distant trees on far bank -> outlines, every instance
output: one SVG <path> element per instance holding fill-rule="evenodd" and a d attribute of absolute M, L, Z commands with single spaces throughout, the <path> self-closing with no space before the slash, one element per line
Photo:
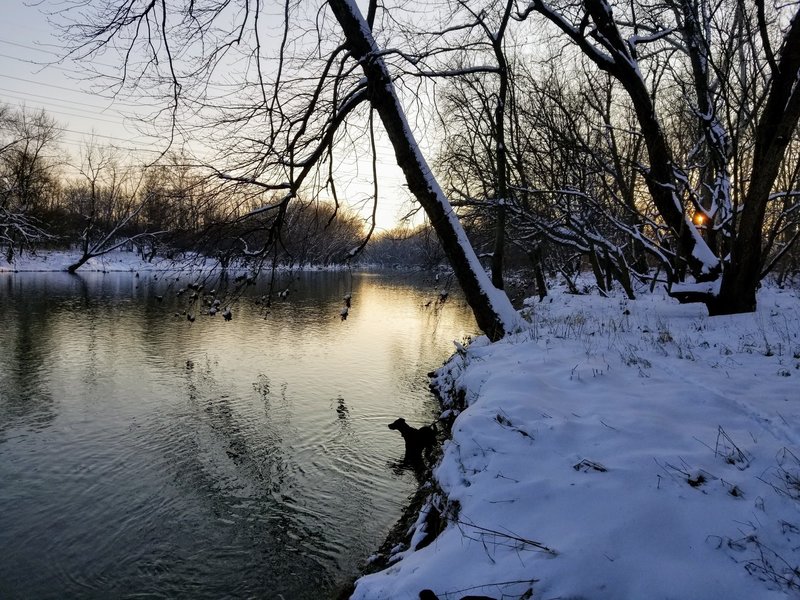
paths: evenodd
<path fill-rule="evenodd" d="M 3 259 L 10 263 L 21 252 L 60 248 L 75 249 L 75 260 L 69 271 L 75 271 L 91 258 L 123 247 L 137 251 L 149 261 L 160 255 L 169 258 L 191 250 L 218 259 L 223 266 L 253 257 L 265 262 L 263 250 L 270 247 L 269 260 L 288 265 L 327 265 L 346 261 L 364 241 L 363 218 L 346 208 L 320 200 L 298 200 L 285 210 L 271 210 L 270 194 L 255 194 L 226 185 L 181 154 L 169 154 L 153 165 L 135 165 L 126 162 L 114 148 L 89 140 L 75 157 L 71 157 L 60 147 L 59 126 L 43 111 L 34 112 L 0 103 L 0 249 Z"/>
<path fill-rule="evenodd" d="M 48 239 L 49 235 L 39 217 L 48 211 L 58 191 L 58 180 L 56 174 L 57 158 L 53 156 L 58 136 L 55 122 L 42 111 L 34 113 L 15 109 L 0 103 L 0 247 L 8 260 L 13 259 L 15 249 Z"/>

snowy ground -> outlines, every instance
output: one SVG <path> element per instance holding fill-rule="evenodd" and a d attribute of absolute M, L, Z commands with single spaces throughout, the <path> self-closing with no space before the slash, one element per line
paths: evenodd
<path fill-rule="evenodd" d="M 425 531 L 425 508 L 409 545 L 395 549 L 394 562 L 387 570 L 359 579 L 353 599 L 418 599 L 420 590 L 431 589 L 442 600 L 473 594 L 495 598 L 574 599 L 763 599 L 800 597 L 800 299 L 797 291 L 761 290 L 757 314 L 709 318 L 701 305 L 682 306 L 659 295 L 632 301 L 556 293 L 543 304 L 530 304 L 531 331 L 491 345 L 481 337 L 438 372 L 438 384 L 458 402 L 459 391 L 467 407 L 457 418 L 434 478 L 444 494 L 433 501 L 448 520 L 445 530 L 425 548 L 415 548 Z"/>
<path fill-rule="evenodd" d="M 87 263 L 80 267 L 79 272 L 102 271 L 109 272 L 150 271 L 173 270 L 196 265 L 196 261 L 188 260 L 176 263 L 157 258 L 150 262 L 143 260 L 138 253 L 118 250 L 101 256 L 90 259 Z M 0 258 L 0 272 L 16 271 L 21 272 L 31 272 L 65 271 L 80 258 L 80 251 L 52 250 L 32 254 L 27 252 L 16 256 L 12 263 L 8 263 L 4 258 Z"/>
<path fill-rule="evenodd" d="M 189 252 L 183 253 L 175 259 L 157 257 L 150 261 L 145 260 L 135 251 L 117 250 L 88 260 L 77 272 L 140 272 L 163 271 L 184 271 L 201 272 L 219 269 L 219 261 Z M 10 264 L 4 257 L 0 256 L 0 272 L 63 272 L 81 256 L 79 250 L 49 250 L 39 251 L 34 254 L 27 252 L 16 256 Z M 334 265 L 323 267 L 305 265 L 302 270 L 332 270 L 346 267 Z M 235 263 L 229 266 L 228 271 L 248 271 L 247 266 Z M 279 265 L 278 269 L 289 269 L 284 265 Z"/>

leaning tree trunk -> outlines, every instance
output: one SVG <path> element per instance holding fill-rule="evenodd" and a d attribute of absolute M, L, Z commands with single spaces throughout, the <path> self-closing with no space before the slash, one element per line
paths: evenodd
<path fill-rule="evenodd" d="M 518 328 L 520 320 L 507 295 L 492 284 L 482 267 L 457 217 L 432 173 L 415 140 L 398 97 L 387 67 L 374 40 L 370 27 L 353 0 L 329 0 L 329 4 L 342 29 L 353 57 L 360 63 L 367 81 L 369 97 L 373 109 L 378 112 L 395 152 L 397 163 L 403 171 L 410 190 L 423 208 L 435 230 L 480 328 L 493 342 Z"/>
<path fill-rule="evenodd" d="M 67 272 L 73 274 L 89 260 L 93 256 L 85 252 L 84 252 L 80 258 L 74 263 L 70 264 L 67 268 Z"/>

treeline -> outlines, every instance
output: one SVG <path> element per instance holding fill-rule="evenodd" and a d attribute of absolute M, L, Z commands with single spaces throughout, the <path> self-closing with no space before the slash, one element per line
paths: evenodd
<path fill-rule="evenodd" d="M 796 10 L 772 10 L 762 2 L 697 2 L 612 4 L 598 1 L 581 5 L 530 3 L 525 16 L 540 15 L 538 37 L 552 41 L 557 50 L 538 49 L 538 59 L 515 48 L 526 31 L 497 40 L 501 19 L 516 18 L 512 6 L 472 13 L 481 27 L 453 50 L 438 72 L 455 74 L 438 86 L 437 105 L 442 142 L 436 157 L 437 174 L 463 221 L 479 231 L 496 231 L 478 250 L 494 256 L 496 286 L 502 282 L 503 253 L 517 247 L 537 266 L 561 273 L 571 282 L 579 268 L 591 272 L 601 293 L 619 284 L 632 296 L 636 282 L 666 283 L 680 300 L 705 302 L 713 313 L 753 309 L 756 283 L 772 272 L 779 282 L 800 271 L 800 142 L 796 129 L 800 99 L 793 60 L 800 56 L 800 29 Z M 563 51 L 572 42 L 574 52 Z"/>
<path fill-rule="evenodd" d="M 181 157 L 170 157 L 153 169 L 118 178 L 101 151 L 85 150 L 72 197 L 63 182 L 40 177 L 48 158 L 36 158 L 54 136 L 44 115 L 27 118 L 7 109 L 3 111 L 1 232 L 8 248 L 46 235 L 78 242 L 86 257 L 121 238 L 157 241 L 177 250 L 193 247 L 207 254 L 277 262 L 345 260 L 356 256 L 371 233 L 335 201 L 338 166 L 346 158 L 373 157 L 372 169 L 363 169 L 379 198 L 378 135 L 389 139 L 409 190 L 431 223 L 478 319 L 492 337 L 515 327 L 504 301 L 488 287 L 504 288 L 504 270 L 527 261 L 543 294 L 545 271 L 561 273 L 570 283 L 581 269 L 591 272 L 601 293 L 618 284 L 632 297 L 637 286 L 664 284 L 679 301 L 704 303 L 711 315 L 754 311 L 759 282 L 771 272 L 781 281 L 800 270 L 800 140 L 796 129 L 800 115 L 800 12 L 796 3 L 690 0 L 611 2 L 607 0 L 501 3 L 473 0 L 445 3 L 446 10 L 419 1 L 408 11 L 372 2 L 365 18 L 346 0 L 330 0 L 319 7 L 333 18 L 305 20 L 316 11 L 287 11 L 283 26 L 298 33 L 297 43 L 279 50 L 283 68 L 274 73 L 219 70 L 218 53 L 233 44 L 257 58 L 263 50 L 257 28 L 243 11 L 235 41 L 194 21 L 198 9 L 211 21 L 228 19 L 224 4 L 207 1 L 172 7 L 170 14 L 188 27 L 172 28 L 152 16 L 153 3 L 127 18 L 117 12 L 91 11 L 78 15 L 86 26 L 65 28 L 77 47 L 119 51 L 124 65 L 159 84 L 150 93 L 199 121 L 219 149 L 209 178 Z M 424 230 L 385 235 L 371 247 L 374 262 L 434 264 L 438 250 Z M 124 62 L 130 56 L 128 34 L 147 61 Z M 164 51 L 163 38 L 183 49 L 182 59 Z M 199 65 L 185 59 L 201 46 Z M 492 271 L 488 282 L 475 255 Z M 225 93 L 204 95 L 221 82 Z M 120 193 L 111 182 L 127 181 Z M 111 41 L 97 32 L 115 31 Z"/>
<path fill-rule="evenodd" d="M 169 258 L 191 251 L 219 259 L 225 265 L 252 257 L 293 265 L 328 265 L 346 261 L 364 239 L 363 219 L 349 210 L 328 202 L 298 199 L 285 207 L 265 193 L 226 184 L 180 154 L 170 154 L 152 165 L 134 165 L 113 148 L 89 141 L 81 148 L 78 156 L 70 157 L 60 146 L 59 126 L 43 111 L 33 112 L 0 104 L 0 249 L 10 263 L 18 252 L 41 249 L 74 248 L 76 259 L 70 270 L 75 270 L 91 258 L 119 248 L 134 249 L 150 260 L 158 256 Z"/>
<path fill-rule="evenodd" d="M 153 165 L 133 165 L 114 149 L 91 140 L 72 158 L 61 148 L 58 124 L 43 111 L 32 112 L 0 104 L 0 245 L 6 260 L 12 262 L 17 252 L 69 248 L 75 251 L 74 271 L 91 258 L 122 247 L 139 252 L 148 261 L 158 257 L 172 259 L 194 251 L 228 266 L 231 262 L 304 266 L 311 265 L 326 266 L 354 262 L 385 268 L 436 268 L 447 261 L 433 229 L 427 225 L 398 228 L 366 235 L 364 217 L 334 203 L 298 198 L 287 204 L 273 193 L 264 194 L 248 185 L 234 185 L 178 154 L 169 154 Z M 480 220 L 473 223 L 474 237 L 488 243 L 491 237 Z"/>

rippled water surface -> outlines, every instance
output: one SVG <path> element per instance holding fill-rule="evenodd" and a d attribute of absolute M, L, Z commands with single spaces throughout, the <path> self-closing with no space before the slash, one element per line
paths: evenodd
<path fill-rule="evenodd" d="M 193 324 L 181 315 L 186 299 L 175 292 L 191 280 L 161 274 L 0 274 L 0 598 L 135 597 L 162 598 L 322 598 L 333 595 L 383 539 L 417 485 L 413 473 L 399 468 L 403 440 L 385 425 L 399 415 L 418 425 L 431 421 L 437 409 L 424 377 L 453 351 L 452 341 L 476 330 L 470 313 L 455 296 L 437 308 L 434 281 L 395 275 L 321 273 L 280 276 L 280 289 L 289 289 L 288 298 L 274 301 L 268 311 L 258 302 L 266 283 L 251 286 L 234 306 L 234 320 L 199 315 Z M 352 292 L 353 304 L 346 322 L 339 316 L 344 294 Z"/>

